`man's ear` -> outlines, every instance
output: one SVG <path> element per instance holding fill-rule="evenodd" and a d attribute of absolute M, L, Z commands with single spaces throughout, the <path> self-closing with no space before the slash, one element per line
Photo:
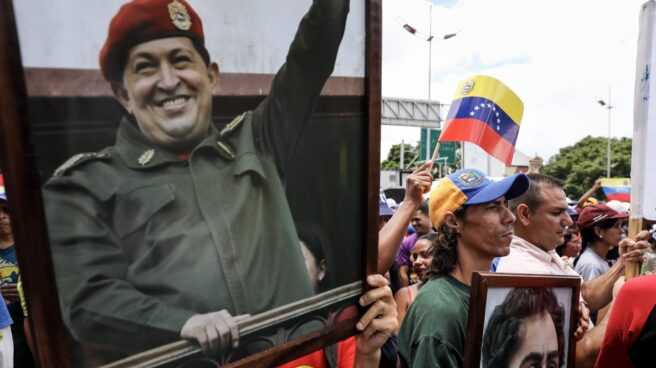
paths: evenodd
<path fill-rule="evenodd" d="M 208 67 L 208 76 L 210 80 L 210 83 L 213 88 L 217 85 L 220 74 L 220 70 L 218 64 L 215 62 L 211 62 Z"/>
<path fill-rule="evenodd" d="M 129 95 L 126 89 L 122 83 L 115 82 L 111 82 L 111 86 L 112 92 L 115 98 L 124 108 L 130 115 L 132 112 L 130 105 Z"/>
<path fill-rule="evenodd" d="M 461 226 L 460 222 L 456 217 L 453 212 L 447 212 L 444 216 L 444 224 L 448 227 L 455 230 L 456 233 L 460 233 L 460 230 Z"/>
<path fill-rule="evenodd" d="M 322 282 L 326 275 L 327 269 L 327 267 L 325 259 L 322 259 L 319 265 L 319 270 L 317 278 L 318 282 Z"/>
<path fill-rule="evenodd" d="M 530 209 L 526 204 L 522 203 L 517 206 L 516 213 L 516 221 L 520 223 L 520 224 L 524 226 L 528 226 L 530 223 L 531 210 Z"/>

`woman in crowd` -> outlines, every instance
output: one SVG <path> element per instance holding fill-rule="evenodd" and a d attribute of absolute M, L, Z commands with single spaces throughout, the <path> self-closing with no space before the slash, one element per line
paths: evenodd
<path fill-rule="evenodd" d="M 622 237 L 624 231 L 623 227 L 628 214 L 618 212 L 605 205 L 592 205 L 584 207 L 579 217 L 578 223 L 582 238 L 582 251 L 575 261 L 575 269 L 581 276 L 586 281 L 592 280 L 609 270 L 609 265 L 606 259 L 607 254 L 610 250 L 618 245 Z"/>
<path fill-rule="evenodd" d="M 563 260 L 567 264 L 574 269 L 574 262 L 575 258 L 579 256 L 582 246 L 582 242 L 579 233 L 574 229 L 570 229 L 565 230 L 564 242 L 555 249 L 557 253 Z"/>
<path fill-rule="evenodd" d="M 429 233 L 420 237 L 416 242 L 411 252 L 412 267 L 418 278 L 419 282 L 409 286 L 399 289 L 395 294 L 395 299 L 397 306 L 397 318 L 400 326 L 407 311 L 423 284 L 428 280 L 429 276 L 427 272 L 432 260 L 430 249 L 437 240 L 437 233 Z"/>

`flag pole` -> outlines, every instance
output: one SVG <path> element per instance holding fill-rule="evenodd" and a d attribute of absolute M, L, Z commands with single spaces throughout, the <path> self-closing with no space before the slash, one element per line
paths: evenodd
<path fill-rule="evenodd" d="M 438 153 L 440 145 L 440 141 L 438 141 L 434 150 L 432 156 L 428 170 L 429 172 L 431 171 L 433 167 L 433 163 L 435 162 L 438 157 Z"/>

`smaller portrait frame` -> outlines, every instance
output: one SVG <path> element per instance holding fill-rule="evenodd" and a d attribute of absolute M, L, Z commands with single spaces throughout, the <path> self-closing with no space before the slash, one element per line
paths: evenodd
<path fill-rule="evenodd" d="M 472 279 L 464 368 L 490 367 L 491 358 L 484 353 L 484 344 L 500 344 L 503 339 L 507 343 L 513 339 L 493 337 L 493 333 L 506 333 L 522 329 L 522 338 L 526 337 L 528 329 L 523 323 L 508 327 L 514 313 L 520 314 L 515 319 L 526 319 L 539 320 L 536 315 L 543 315 L 551 321 L 562 319 L 562 322 L 554 322 L 555 336 L 559 353 L 559 367 L 574 367 L 574 333 L 577 328 L 580 287 L 581 279 L 574 276 L 561 276 L 483 272 L 473 272 Z M 520 353 L 524 341 L 520 339 L 509 345 L 487 347 L 488 351 L 505 351 L 505 357 L 496 357 L 496 359 L 507 360 L 509 364 L 516 354 Z M 516 307 L 508 306 L 520 297 L 530 297 L 533 301 L 540 300 L 540 311 L 527 311 L 523 304 L 519 313 Z M 486 336 L 488 325 L 493 316 L 507 325 L 490 328 L 490 336 Z M 494 367 L 500 364 L 498 360 L 492 363 Z M 542 328 L 543 333 L 549 333 L 549 329 Z M 553 356 L 546 351 L 541 354 Z M 551 336 L 546 336 L 544 340 L 548 340 Z M 555 309 L 549 305 L 556 305 Z M 507 351 L 514 351 L 510 355 Z"/>

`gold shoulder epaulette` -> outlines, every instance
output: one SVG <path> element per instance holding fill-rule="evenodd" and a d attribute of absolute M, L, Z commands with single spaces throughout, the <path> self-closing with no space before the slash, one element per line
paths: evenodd
<path fill-rule="evenodd" d="M 95 159 L 101 159 L 109 157 L 109 154 L 106 152 L 86 152 L 84 153 L 79 153 L 74 155 L 67 160 L 55 170 L 53 176 L 57 177 L 62 176 L 65 172 L 83 162 Z"/>

